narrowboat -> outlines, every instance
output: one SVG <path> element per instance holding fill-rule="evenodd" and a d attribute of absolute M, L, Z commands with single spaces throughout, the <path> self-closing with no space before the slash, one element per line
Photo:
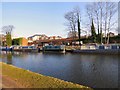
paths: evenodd
<path fill-rule="evenodd" d="M 45 46 L 41 49 L 44 51 L 57 51 L 57 52 L 61 51 L 65 52 L 65 45 L 58 45 L 60 46 L 54 45 L 49 45 Z"/>

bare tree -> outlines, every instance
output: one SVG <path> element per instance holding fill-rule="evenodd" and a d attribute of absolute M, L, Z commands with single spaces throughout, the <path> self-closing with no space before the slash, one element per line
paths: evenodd
<path fill-rule="evenodd" d="M 13 25 L 9 25 L 7 26 L 3 26 L 2 28 L 2 32 L 6 34 L 9 34 L 7 33 L 11 34 L 11 33 L 14 28 L 14 26 Z"/>
<path fill-rule="evenodd" d="M 87 28 L 89 24 L 89 29 L 91 26 L 92 21 L 93 19 L 95 23 L 94 23 L 96 27 L 98 35 L 99 35 L 100 31 L 100 14 L 99 16 L 100 12 L 100 9 L 98 3 L 94 2 L 95 3 L 89 4 L 86 6 L 86 12 L 88 17 L 89 23 L 88 25 L 87 23 Z"/>
<path fill-rule="evenodd" d="M 81 45 L 80 41 L 81 35 L 81 18 L 80 9 L 77 5 L 74 9 L 73 7 L 73 10 L 68 12 L 68 13 L 65 14 L 65 19 L 67 19 L 68 23 L 68 27 L 70 31 L 70 33 L 72 32 L 73 38 L 73 39 L 77 37 L 78 36 L 79 40 L 78 38 L 79 44 L 80 45 Z M 77 35 L 77 34 L 78 34 L 79 35 Z M 71 34 L 70 34 L 70 35 L 71 35 Z"/>
<path fill-rule="evenodd" d="M 98 35 L 100 34 L 99 27 L 100 29 L 99 25 L 100 21 L 99 23 L 99 16 L 100 10 L 99 12 L 99 7 L 98 3 L 93 3 L 94 5 L 93 4 L 94 8 L 94 11 L 95 15 L 94 15 L 96 18 L 97 25 Z"/>
<path fill-rule="evenodd" d="M 11 33 L 14 27 L 13 25 L 9 25 L 7 26 L 3 26 L 2 29 L 2 33 L 3 31 L 6 35 L 6 44 L 7 46 L 11 46 L 12 44 L 12 42 Z"/>
<path fill-rule="evenodd" d="M 108 4 L 109 3 L 105 2 L 105 13 L 104 18 L 104 22 L 105 26 L 104 24 L 105 28 L 105 44 L 106 42 L 106 34 L 107 26 L 108 14 Z"/>
<path fill-rule="evenodd" d="M 87 5 L 87 9 L 86 7 L 88 17 L 89 17 L 90 22 L 92 17 L 93 18 L 95 22 L 95 27 L 96 25 L 98 32 L 98 36 L 100 33 L 101 41 L 101 45 L 103 42 L 103 29 L 105 32 L 104 31 L 105 38 L 105 43 L 109 43 L 109 34 L 108 35 L 106 38 L 107 33 L 109 33 L 109 32 L 114 25 L 115 25 L 116 21 L 111 19 L 114 17 L 114 16 L 117 10 L 117 8 L 115 7 L 117 7 L 116 3 L 112 2 L 95 2 L 89 5 Z"/>
<path fill-rule="evenodd" d="M 73 38 L 77 37 L 76 36 L 76 32 L 75 34 L 76 30 L 76 26 L 77 22 L 76 15 L 74 11 L 69 11 L 71 12 L 67 12 L 64 17 L 65 17 L 65 18 L 68 22 L 67 21 L 68 25 L 67 23 L 68 28 L 73 34 Z"/>
<path fill-rule="evenodd" d="M 109 10 L 108 8 L 108 28 L 107 29 L 108 33 L 107 44 L 109 44 L 109 33 L 111 29 L 111 28 L 116 22 L 117 21 L 113 22 L 112 20 L 113 16 L 114 16 L 118 9 L 117 8 L 117 4 L 113 2 L 110 2 L 108 6 Z"/>
<path fill-rule="evenodd" d="M 100 29 L 101 41 L 101 45 L 103 42 L 103 26 L 102 28 L 103 24 L 103 12 L 104 6 L 104 2 L 98 2 L 98 3 L 100 10 Z"/>
<path fill-rule="evenodd" d="M 67 25 L 69 30 L 72 32 L 73 32 L 73 37 L 76 38 L 76 33 L 77 31 L 75 30 L 78 30 L 78 36 L 80 40 L 80 25 L 81 23 L 80 24 L 81 20 L 80 10 L 78 6 L 76 7 L 72 10 L 66 13 L 65 16 L 64 16 L 67 21 Z"/>
<path fill-rule="evenodd" d="M 89 20 L 90 25 L 89 23 L 90 27 L 92 22 L 93 16 L 93 6 L 90 4 L 89 3 L 86 7 L 86 10 Z"/>

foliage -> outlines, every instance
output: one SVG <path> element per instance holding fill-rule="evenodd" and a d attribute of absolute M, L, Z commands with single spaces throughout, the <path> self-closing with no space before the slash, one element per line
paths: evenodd
<path fill-rule="evenodd" d="M 111 37 L 110 38 L 110 43 L 120 43 L 120 36 L 118 35 L 119 36 Z"/>
<path fill-rule="evenodd" d="M 96 35 L 96 43 L 99 43 L 100 45 L 101 41 L 101 34 L 102 33 Z"/>
<path fill-rule="evenodd" d="M 12 45 L 21 45 L 22 43 L 22 38 L 17 38 L 12 40 Z"/>
<path fill-rule="evenodd" d="M 6 42 L 7 46 L 11 46 L 12 44 L 11 34 L 9 32 L 6 36 Z"/>
<path fill-rule="evenodd" d="M 117 36 L 111 37 L 110 38 L 110 43 L 120 43 L 120 36 L 118 34 Z M 87 38 L 83 38 L 79 40 L 82 41 L 83 41 L 84 45 L 86 43 L 93 43 L 91 39 L 91 36 Z M 96 43 L 99 43 L 100 45 L 100 35 L 96 35 Z M 103 37 L 103 42 L 105 42 L 105 37 Z"/>

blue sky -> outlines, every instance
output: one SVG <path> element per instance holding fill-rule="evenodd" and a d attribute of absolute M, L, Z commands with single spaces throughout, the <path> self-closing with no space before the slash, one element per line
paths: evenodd
<path fill-rule="evenodd" d="M 57 3 L 51 2 L 44 3 L 40 2 L 9 2 L 6 2 L 2 3 L 2 22 L 3 26 L 6 25 L 14 25 L 15 27 L 14 31 L 13 29 L 13 34 L 14 36 L 27 37 L 36 34 L 45 34 L 49 36 L 55 35 L 59 35 L 66 38 L 67 34 L 66 28 L 67 28 L 64 24 L 66 21 L 64 17 L 64 14 L 69 11 L 73 9 L 74 7 L 79 6 L 81 10 L 81 12 L 84 16 L 84 9 L 87 3 L 79 2 L 81 3 L 76 2 L 76 3 L 71 2 L 71 3 L 66 2 L 61 2 Z"/>
<path fill-rule="evenodd" d="M 1 23 L 0 21 L 0 26 L 2 22 L 2 25 L 1 27 L 7 25 L 14 25 L 15 29 L 13 31 L 13 36 L 16 37 L 28 37 L 35 34 L 46 34 L 48 36 L 54 36 L 52 35 L 58 36 L 58 35 L 63 37 L 67 37 L 68 32 L 67 31 L 67 26 L 64 25 L 66 21 L 64 17 L 65 13 L 69 11 L 73 10 L 74 7 L 79 6 L 80 8 L 82 20 L 83 20 L 82 25 L 82 27 L 84 23 L 88 22 L 88 19 L 86 13 L 86 8 L 85 10 L 86 5 L 90 3 L 84 2 L 2 2 L 2 9 L 0 13 L 0 18 L 2 14 L 2 21 Z M 116 16 L 112 19 L 117 19 L 117 13 Z M 0 4 L 0 8 L 1 10 L 1 6 Z M 87 29 L 87 33 L 89 32 Z M 85 29 L 85 28 L 86 27 L 82 28 Z"/>

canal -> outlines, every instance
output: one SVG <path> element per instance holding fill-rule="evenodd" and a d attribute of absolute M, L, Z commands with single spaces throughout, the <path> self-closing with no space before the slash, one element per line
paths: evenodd
<path fill-rule="evenodd" d="M 66 81 L 70 81 L 76 83 L 94 88 L 117 88 L 118 86 L 118 58 L 120 58 L 120 55 L 119 57 L 116 55 L 103 55 L 85 54 L 78 54 L 68 53 L 64 54 L 60 53 L 32 53 L 14 52 L 1 52 L 0 62 L 1 61 L 2 61 L 8 64 L 11 64 L 18 67 L 22 68 L 38 73 L 48 76 L 50 76 L 65 80 Z"/>

